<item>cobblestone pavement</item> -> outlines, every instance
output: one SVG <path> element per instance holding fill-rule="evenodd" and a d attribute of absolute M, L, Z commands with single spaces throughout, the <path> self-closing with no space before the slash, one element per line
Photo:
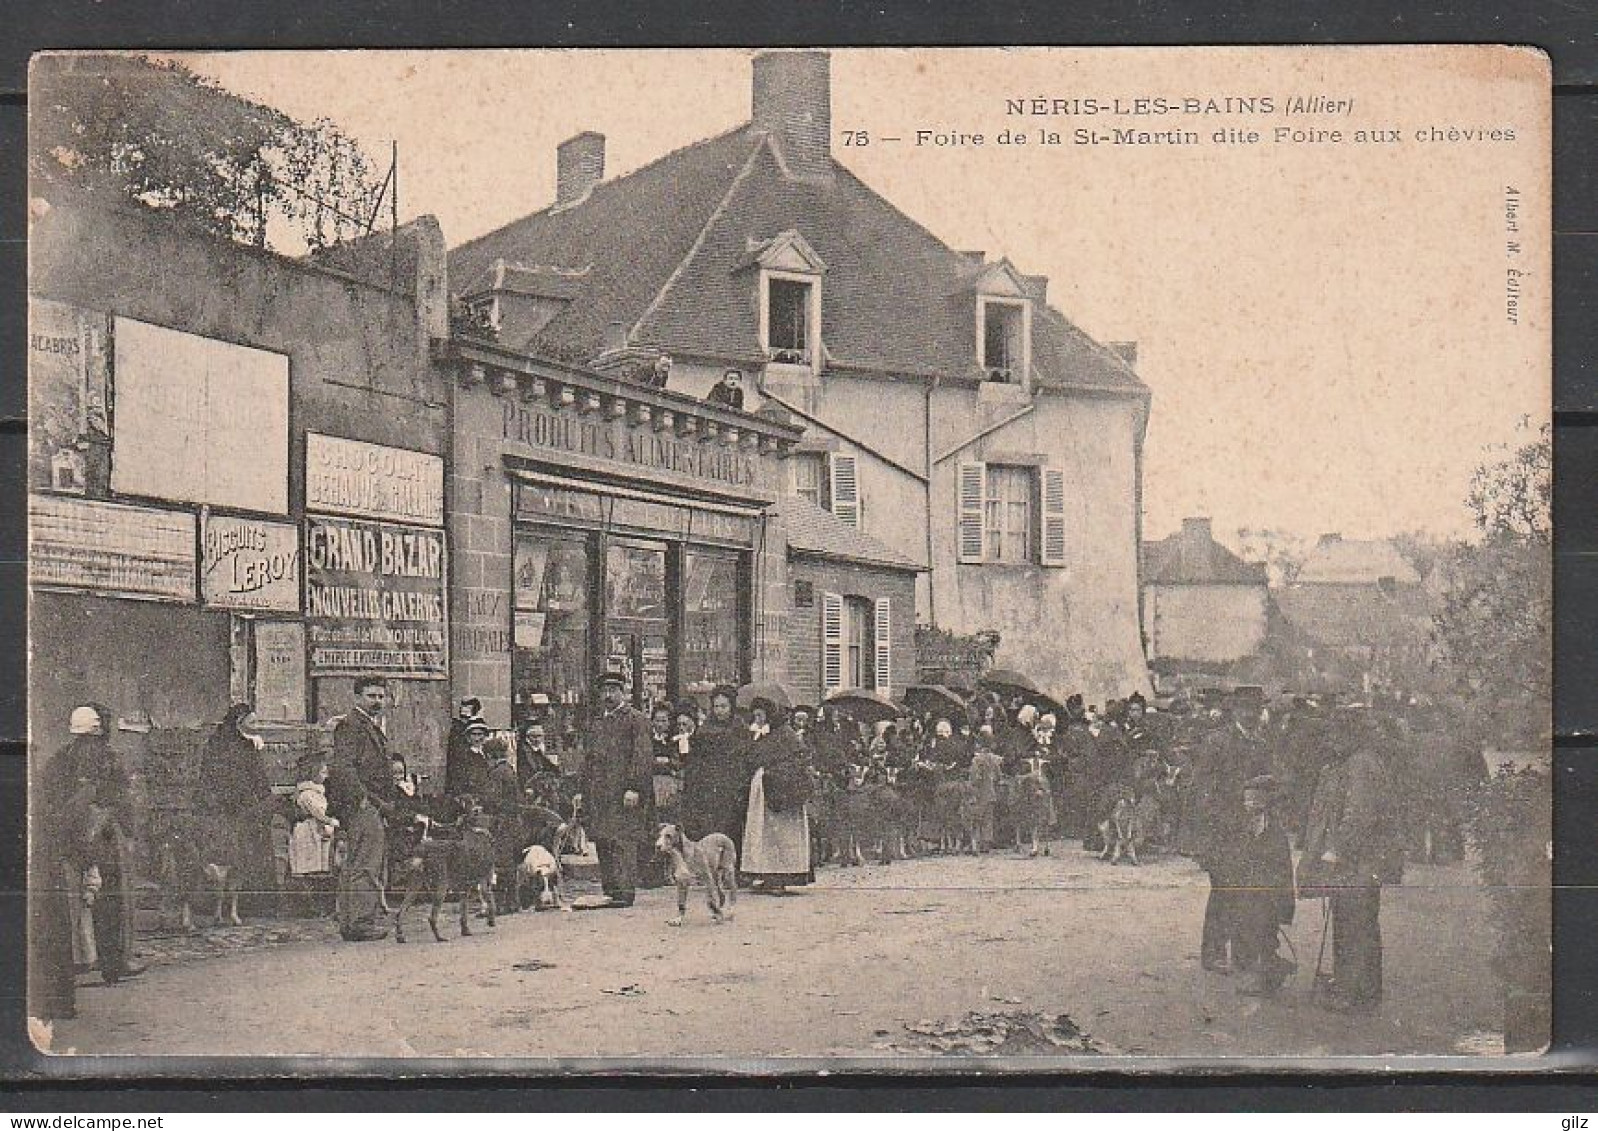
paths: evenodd
<path fill-rule="evenodd" d="M 821 872 L 816 885 L 784 899 L 744 893 L 733 924 L 712 926 L 697 894 L 686 926 L 672 929 L 673 892 L 645 891 L 631 910 L 525 913 L 474 926 L 474 937 L 434 943 L 415 909 L 409 942 L 342 943 L 327 921 L 274 922 L 200 931 L 200 939 L 146 939 L 152 970 L 132 983 L 81 992 L 79 1018 L 56 1026 L 55 1049 L 94 1053 L 531 1058 L 545 1068 L 555 1059 L 634 1058 L 728 1067 L 755 1057 L 812 1068 L 817 1057 L 891 1059 L 984 1051 L 1098 1061 L 1095 1053 L 1221 1061 L 1238 1057 L 1380 1056 L 1492 1051 L 1502 1026 L 1502 996 L 1489 970 L 1484 895 L 1466 864 L 1417 868 L 1382 900 L 1389 996 L 1374 1017 L 1327 1014 L 1310 1001 L 1309 982 L 1321 933 L 1320 905 L 1302 902 L 1290 932 L 1300 972 L 1275 1001 L 1241 997 L 1229 978 L 1200 971 L 1196 953 L 1206 882 L 1191 862 L 1176 857 L 1113 868 L 1057 842 L 1050 857 L 941 857 Z"/>

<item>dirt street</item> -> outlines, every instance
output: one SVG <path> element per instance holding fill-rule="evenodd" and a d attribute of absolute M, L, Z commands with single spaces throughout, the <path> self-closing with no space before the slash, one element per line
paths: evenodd
<path fill-rule="evenodd" d="M 1215 1060 L 1239 1056 L 1442 1054 L 1488 1046 L 1501 1023 L 1500 994 L 1486 962 L 1492 945 L 1481 891 L 1467 866 L 1412 867 L 1403 886 L 1383 893 L 1388 998 L 1374 1017 L 1350 1018 L 1321 1011 L 1308 998 L 1321 927 L 1320 904 L 1300 903 L 1292 935 L 1301 970 L 1278 1000 L 1237 996 L 1232 978 L 1200 971 L 1196 956 L 1206 883 L 1191 861 L 1175 858 L 1113 868 L 1059 843 L 1050 858 L 932 858 L 854 869 L 826 868 L 815 887 L 785 898 L 744 894 L 734 924 L 713 927 L 697 893 L 686 927 L 670 928 L 673 892 L 647 890 L 631 910 L 515 915 L 469 939 L 434 943 L 418 908 L 407 943 L 293 942 L 220 957 L 160 963 L 131 984 L 81 990 L 79 1018 L 56 1026 L 55 1047 L 89 1053 L 563 1058 L 898 1057 L 918 1047 L 905 1026 L 934 1029 L 972 1013 L 1066 1015 L 1103 1052 Z"/>

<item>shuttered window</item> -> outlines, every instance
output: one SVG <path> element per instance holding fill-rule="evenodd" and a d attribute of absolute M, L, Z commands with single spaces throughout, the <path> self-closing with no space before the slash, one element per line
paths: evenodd
<path fill-rule="evenodd" d="M 892 675 L 891 654 L 891 599 L 885 597 L 875 600 L 873 631 L 875 671 L 874 686 L 876 690 L 885 695 L 891 694 Z"/>
<path fill-rule="evenodd" d="M 985 525 L 986 466 L 980 462 L 963 462 L 958 466 L 957 479 L 958 540 L 958 560 L 962 563 L 981 563 L 984 559 L 987 539 Z"/>
<path fill-rule="evenodd" d="M 985 523 L 987 539 L 986 560 L 990 562 L 1023 563 L 1033 560 L 1032 542 L 1033 530 L 1033 500 L 1036 478 L 1032 467 L 989 466 L 986 471 Z"/>
<path fill-rule="evenodd" d="M 1066 563 L 1065 478 L 1063 469 L 1055 467 L 1040 468 L 1041 522 L 1040 559 L 1042 566 L 1063 567 Z"/>
<path fill-rule="evenodd" d="M 841 594 L 826 592 L 821 595 L 822 657 L 821 663 L 823 695 L 844 687 L 844 600 Z"/>
<path fill-rule="evenodd" d="M 862 511 L 857 472 L 857 462 L 854 454 L 832 453 L 830 459 L 830 499 L 832 512 L 839 520 L 857 528 L 862 526 Z"/>

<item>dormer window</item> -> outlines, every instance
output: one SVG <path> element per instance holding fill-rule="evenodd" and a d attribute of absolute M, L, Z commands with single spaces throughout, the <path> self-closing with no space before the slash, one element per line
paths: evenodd
<path fill-rule="evenodd" d="M 974 351 L 980 375 L 986 383 L 1030 388 L 1033 303 L 1043 301 L 1047 280 L 1021 274 L 1007 259 L 978 267 L 967 295 L 974 293 L 975 336 Z"/>
<path fill-rule="evenodd" d="M 758 270 L 757 304 L 761 345 L 769 362 L 775 365 L 801 367 L 818 374 L 822 364 L 821 289 L 826 266 L 797 232 L 787 231 L 766 241 L 751 240 L 747 256 L 738 269 Z"/>
<path fill-rule="evenodd" d="M 787 364 L 810 365 L 813 336 L 811 332 L 812 282 L 775 276 L 768 279 L 766 322 L 768 356 L 774 361 Z"/>
<path fill-rule="evenodd" d="M 1025 300 L 999 299 L 984 297 L 979 300 L 979 329 L 980 363 L 985 380 L 1008 384 L 1023 384 L 1027 373 L 1029 332 L 1029 310 Z"/>
<path fill-rule="evenodd" d="M 473 322 L 482 327 L 496 331 L 500 330 L 500 305 L 498 296 L 490 294 L 476 297 L 466 303 L 467 310 Z"/>

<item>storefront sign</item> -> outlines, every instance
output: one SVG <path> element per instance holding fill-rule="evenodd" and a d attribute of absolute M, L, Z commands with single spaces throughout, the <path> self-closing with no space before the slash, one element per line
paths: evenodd
<path fill-rule="evenodd" d="M 283 514 L 288 510 L 288 430 L 289 358 L 285 355 L 118 317 L 114 323 L 115 430 L 111 472 L 112 489 L 118 493 Z"/>
<path fill-rule="evenodd" d="M 294 525 L 240 517 L 207 515 L 203 525 L 201 545 L 201 597 L 208 606 L 231 609 L 298 612 L 300 603 L 300 556 L 298 530 Z"/>
<path fill-rule="evenodd" d="M 484 658 L 502 658 L 509 653 L 511 645 L 509 594 L 501 590 L 469 588 L 462 590 L 452 626 L 454 654 L 457 660 Z"/>
<path fill-rule="evenodd" d="M 305 520 L 306 614 L 309 627 L 310 673 L 313 677 L 376 673 L 423 679 L 447 678 L 445 597 L 444 592 L 445 549 L 443 531 L 343 519 L 312 517 Z"/>
<path fill-rule="evenodd" d="M 66 497 L 31 495 L 29 504 L 30 582 L 36 586 L 56 586 L 134 598 L 191 602 L 195 601 L 196 527 L 193 513 L 98 502 Z"/>
<path fill-rule="evenodd" d="M 757 520 L 753 517 L 530 483 L 519 483 L 516 489 L 515 504 L 516 518 L 528 521 L 557 521 L 566 520 L 631 530 L 676 540 L 729 542 L 741 546 L 751 546 L 756 542 Z"/>
<path fill-rule="evenodd" d="M 443 461 L 439 456 L 308 432 L 306 455 L 306 507 L 312 510 L 436 526 L 443 523 Z"/>
<path fill-rule="evenodd" d="M 254 703 L 261 718 L 268 721 L 285 722 L 303 721 L 306 713 L 306 658 L 304 625 L 297 621 L 275 621 L 259 620 L 254 623 Z"/>
<path fill-rule="evenodd" d="M 80 493 L 85 489 L 85 448 L 89 442 L 109 438 L 106 404 L 107 345 L 109 322 L 107 316 L 46 300 L 32 299 L 29 305 L 28 362 L 29 420 L 29 485 L 34 488 Z"/>
<path fill-rule="evenodd" d="M 739 488 L 756 488 L 760 480 L 760 457 L 733 447 L 692 439 L 677 439 L 672 434 L 629 425 L 624 420 L 592 420 L 507 401 L 503 411 L 503 439 L 534 448 L 567 453 L 628 465 L 635 475 L 638 468 L 663 471 L 686 480 L 698 480 Z"/>

